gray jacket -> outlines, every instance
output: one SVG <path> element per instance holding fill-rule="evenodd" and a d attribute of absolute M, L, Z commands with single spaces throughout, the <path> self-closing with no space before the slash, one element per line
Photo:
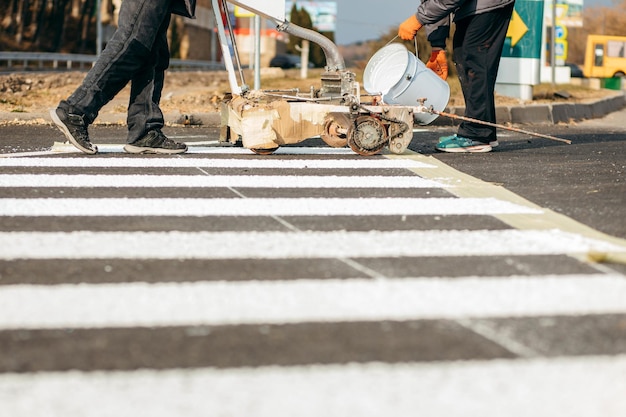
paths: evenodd
<path fill-rule="evenodd" d="M 516 0 L 423 0 L 418 9 L 416 15 L 418 21 L 424 25 L 426 30 L 428 39 L 432 46 L 445 47 L 445 40 L 448 36 L 451 17 L 452 15 L 454 22 L 470 16 L 487 12 L 504 7 L 514 2 Z"/>

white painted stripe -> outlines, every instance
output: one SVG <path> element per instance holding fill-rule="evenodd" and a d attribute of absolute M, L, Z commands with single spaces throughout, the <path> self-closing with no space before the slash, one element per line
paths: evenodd
<path fill-rule="evenodd" d="M 318 147 L 306 147 L 286 146 L 284 147 L 280 147 L 272 154 L 277 155 L 317 155 L 321 154 L 326 155 L 350 155 L 354 156 L 358 155 L 348 148 Z M 188 153 L 196 154 L 226 154 L 233 153 L 233 154 L 256 155 L 250 149 L 238 147 L 220 146 L 222 147 L 195 147 L 193 146 L 189 148 Z"/>
<path fill-rule="evenodd" d="M 444 186 L 440 183 L 415 176 L 286 176 L 282 175 L 268 176 L 243 175 L 239 176 L 179 175 L 37 175 L 24 174 L 26 175 L 0 175 L 0 187 L 111 187 L 118 188 L 141 187 L 161 188 L 166 187 L 184 188 L 193 187 L 241 187 L 264 188 L 440 188 Z"/>
<path fill-rule="evenodd" d="M 332 155 L 356 155 L 351 149 L 347 148 L 317 147 L 305 147 L 288 146 L 284 147 L 280 147 L 273 153 L 279 155 L 313 155 L 317 154 Z M 223 154 L 246 155 L 255 155 L 255 153 L 249 149 L 245 148 L 226 145 L 222 146 L 195 146 L 193 142 L 187 142 L 189 149 L 186 154 Z M 60 143 L 56 142 L 51 149 L 54 154 L 63 153 L 73 153 L 82 154 L 79 150 L 69 143 Z M 123 149 L 124 144 L 97 144 L 98 148 L 98 153 L 104 154 L 109 153 L 126 153 Z"/>
<path fill-rule="evenodd" d="M 0 286 L 0 329 L 140 327 L 211 325 L 388 320 L 482 318 L 626 313 L 626 281 L 620 274 L 610 275 L 593 275 L 475 278 L 444 278 L 320 280 L 168 283 L 90 284 L 44 286 L 26 285 Z"/>
<path fill-rule="evenodd" d="M 405 168 L 434 168 L 434 165 L 427 164 L 413 159 L 388 158 L 364 159 L 281 159 L 271 158 L 235 159 L 177 158 L 75 158 L 8 158 L 0 159 L 0 167 L 75 167 L 86 168 L 105 167 L 109 168 L 126 167 L 140 168 L 173 167 L 241 168 L 260 169 L 260 168 L 307 169 L 382 169 Z"/>
<path fill-rule="evenodd" d="M 30 152 L 17 152 L 2 154 L 0 154 L 0 160 L 9 159 L 15 159 L 26 157 L 36 157 L 56 154 L 56 152 L 48 151 L 34 151 Z M 31 158 L 33 159 L 37 159 L 39 158 Z"/>
<path fill-rule="evenodd" d="M 332 258 L 406 256 L 443 256 L 563 254 L 585 254 L 590 251 L 605 252 L 624 252 L 624 248 L 606 242 L 556 230 L 532 230 L 454 231 L 379 231 L 357 232 L 336 231 L 330 232 L 164 232 L 101 232 L 79 231 L 67 233 L 59 232 L 0 232 L 0 259 L 235 259 Z"/>
<path fill-rule="evenodd" d="M 188 216 L 331 216 L 346 215 L 350 216 L 369 215 L 453 215 L 538 214 L 542 211 L 491 198 L 345 198 L 277 198 L 273 199 L 257 198 L 223 198 L 209 199 L 187 198 L 134 199 L 120 198 L 69 199 L 45 198 L 47 199 L 0 199 L 0 216 Z"/>
<path fill-rule="evenodd" d="M 379 363 L 226 369 L 201 369 L 149 370 L 106 372 L 66 372 L 0 375 L 0 406 L 7 417 L 62 417 L 73 416 L 90 417 L 135 416 L 168 417 L 174 416 L 197 417 L 216 416 L 253 417 L 346 417 L 417 416 L 440 417 L 617 417 L 626 415 L 626 354 L 612 357 L 602 356 L 538 359 L 388 364 Z"/>

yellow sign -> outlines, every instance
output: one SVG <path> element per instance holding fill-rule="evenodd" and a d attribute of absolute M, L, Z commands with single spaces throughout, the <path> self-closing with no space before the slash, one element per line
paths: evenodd
<path fill-rule="evenodd" d="M 511 47 L 514 47 L 520 40 L 528 31 L 528 28 L 516 10 L 514 10 L 507 32 L 506 37 L 511 37 Z"/>
<path fill-rule="evenodd" d="M 236 17 L 253 17 L 256 15 L 255 14 L 239 6 L 235 6 L 235 10 L 234 13 Z"/>
<path fill-rule="evenodd" d="M 566 17 L 568 12 L 569 6 L 565 4 L 557 4 L 556 6 L 555 4 L 556 14 L 556 19 L 557 21 L 562 19 Z"/>

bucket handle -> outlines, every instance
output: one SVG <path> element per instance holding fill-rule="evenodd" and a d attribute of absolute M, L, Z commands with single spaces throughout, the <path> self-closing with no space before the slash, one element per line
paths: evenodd
<path fill-rule="evenodd" d="M 415 51 L 415 56 L 419 58 L 418 53 L 418 48 L 417 37 L 418 36 L 414 37 Z M 389 41 L 385 46 L 387 46 L 396 40 L 399 36 L 400 35 L 397 35 Z"/>

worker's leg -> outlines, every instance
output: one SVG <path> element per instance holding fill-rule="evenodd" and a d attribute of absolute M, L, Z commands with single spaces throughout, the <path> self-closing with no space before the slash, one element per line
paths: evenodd
<path fill-rule="evenodd" d="M 501 55 L 512 11 L 513 4 L 500 9 L 462 19 L 456 23 L 456 30 L 453 41 L 455 62 L 465 101 L 465 116 L 492 123 L 496 123 L 495 104 L 495 84 Z M 496 128 L 469 122 L 462 122 L 458 130 L 458 135 L 478 141 L 488 143 L 496 140 Z"/>
<path fill-rule="evenodd" d="M 148 60 L 157 35 L 160 32 L 163 20 L 170 15 L 170 6 L 171 0 L 124 0 L 122 4 L 119 15 L 119 24 L 118 28 L 92 69 L 88 73 L 81 85 L 67 100 L 61 102 L 59 107 L 68 113 L 81 115 L 87 124 L 93 123 L 100 109 L 107 103 L 132 79 Z"/>
<path fill-rule="evenodd" d="M 131 81 L 131 91 L 127 116 L 128 134 L 127 142 L 132 143 L 142 137 L 150 130 L 161 129 L 164 125 L 164 117 L 159 105 L 164 82 L 165 71 L 169 65 L 169 51 L 167 37 L 167 31 L 170 20 L 170 14 L 164 20 L 157 35 L 150 54 L 150 59 L 146 60 L 144 65 Z"/>

